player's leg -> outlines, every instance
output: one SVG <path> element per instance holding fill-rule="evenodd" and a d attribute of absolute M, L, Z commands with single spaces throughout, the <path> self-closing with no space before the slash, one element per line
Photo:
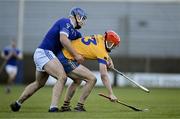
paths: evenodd
<path fill-rule="evenodd" d="M 61 94 L 62 90 L 64 86 L 64 84 L 66 80 L 66 75 L 64 71 L 64 69 L 62 65 L 57 58 L 53 53 L 52 51 L 42 49 L 38 48 L 37 48 L 34 55 L 34 59 L 36 66 L 37 69 L 40 70 L 44 70 L 50 75 L 56 78 L 57 79 L 58 79 L 55 85 L 54 84 L 52 95 L 52 99 L 50 109 L 49 111 L 51 112 L 55 112 L 58 111 L 57 105 L 59 100 L 59 98 Z"/>
<path fill-rule="evenodd" d="M 86 85 L 84 85 L 84 88 L 78 104 L 77 107 L 78 108 L 84 109 L 83 106 L 84 103 L 86 99 L 90 93 L 96 82 L 96 78 L 90 70 L 83 66 L 78 64 L 76 61 L 74 61 L 66 59 L 62 53 L 62 52 L 57 55 L 58 57 L 58 58 L 63 65 L 63 66 L 65 70 L 68 75 L 69 76 L 74 79 L 78 79 L 87 81 L 86 82 Z M 66 95 L 69 99 L 73 93 L 72 94 L 73 90 L 72 92 Z"/>
<path fill-rule="evenodd" d="M 75 69 L 72 73 L 80 75 L 81 79 L 86 81 L 86 83 L 83 87 L 83 90 L 79 100 L 75 108 L 73 108 L 77 111 L 86 111 L 84 108 L 84 104 L 86 100 L 93 88 L 97 80 L 93 73 L 88 69 L 85 67 L 81 65 L 80 64 L 79 68 Z M 79 72 L 81 73 L 78 73 Z"/>
<path fill-rule="evenodd" d="M 10 105 L 12 111 L 19 111 L 20 108 L 23 102 L 29 98 L 31 96 L 39 89 L 44 86 L 46 82 L 49 75 L 45 72 L 36 71 L 36 80 L 30 84 L 26 87 L 21 95 L 18 100 Z"/>
<path fill-rule="evenodd" d="M 69 77 L 74 80 L 73 81 L 68 87 L 65 95 L 63 107 L 62 105 L 60 111 L 63 112 L 67 111 L 71 111 L 70 104 L 70 102 L 72 98 L 73 97 L 76 90 L 79 85 L 81 84 L 82 80 L 76 79 L 74 78 L 76 77 Z"/>
<path fill-rule="evenodd" d="M 53 88 L 52 95 L 51 103 L 50 107 L 49 112 L 54 112 L 58 111 L 58 102 L 63 90 L 65 82 L 66 82 L 66 74 L 63 67 L 57 58 L 55 58 L 54 57 L 53 62 L 48 62 L 48 65 L 45 65 L 44 68 L 48 74 L 49 74 L 57 79 L 58 79 Z"/>
<path fill-rule="evenodd" d="M 21 104 L 31 96 L 39 89 L 44 86 L 46 82 L 49 75 L 45 72 L 36 71 L 36 80 L 32 83 L 27 86 L 21 95 L 18 100 L 19 103 Z"/>
<path fill-rule="evenodd" d="M 70 73 L 69 72 L 68 76 L 75 80 L 76 79 L 78 79 L 86 81 L 86 83 L 83 87 L 83 91 L 78 102 L 77 106 L 75 108 L 76 111 L 86 111 L 83 106 L 85 101 L 89 95 L 94 86 L 96 82 L 96 78 L 91 71 L 82 65 L 80 65 Z M 69 102 L 70 104 L 70 99 L 71 99 L 75 91 L 75 90 L 80 83 L 80 81 L 76 81 L 78 82 L 73 82 L 68 89 L 66 94 L 65 101 L 63 106 L 68 105 L 67 103 Z"/>
<path fill-rule="evenodd" d="M 59 100 L 60 95 L 62 91 L 66 77 L 65 73 L 64 75 L 64 70 L 62 69 L 62 65 L 60 63 L 57 59 L 58 58 L 55 58 L 49 61 L 49 62 L 45 64 L 44 69 L 47 72 L 44 72 L 36 71 L 36 80 L 32 83 L 27 86 L 23 92 L 20 97 L 15 103 L 11 104 L 11 109 L 14 111 L 19 111 L 21 104 L 31 96 L 38 90 L 45 85 L 45 84 L 47 80 L 49 75 L 51 75 L 57 78 L 58 80 L 54 86 L 53 91 L 52 98 L 53 96 L 51 106 L 53 106 L 51 110 L 49 111 L 58 111 L 58 108 L 56 108 Z"/>
<path fill-rule="evenodd" d="M 57 104 L 57 101 L 59 101 L 55 99 L 59 99 L 59 96 L 62 91 L 63 86 L 66 78 L 66 76 L 63 69 L 61 64 L 56 57 L 51 51 L 47 51 L 37 48 L 34 55 L 34 59 L 36 66 L 36 70 L 37 70 L 36 74 L 36 78 L 35 82 L 32 83 L 25 88 L 25 90 L 20 97 L 18 101 L 17 101 L 13 104 L 11 104 L 11 109 L 14 111 L 19 111 L 19 109 L 13 109 L 13 106 L 20 107 L 21 103 L 22 103 L 27 99 L 39 89 L 44 86 L 46 82 L 49 75 L 51 75 L 60 80 L 56 82 L 58 83 L 54 86 L 53 94 L 54 98 L 52 100 L 52 104 Z M 54 90 L 58 90 L 56 91 L 54 91 Z M 45 71 L 44 73 L 42 72 Z"/>
<path fill-rule="evenodd" d="M 8 75 L 8 78 L 6 88 L 6 93 L 10 93 L 11 89 L 11 85 L 12 85 L 14 80 L 15 80 L 17 73 L 17 66 L 15 66 L 7 65 L 5 69 Z"/>
<path fill-rule="evenodd" d="M 81 84 L 82 80 L 76 79 L 71 77 L 69 77 L 73 79 L 73 82 L 68 86 L 67 91 L 65 95 L 65 97 L 64 101 L 69 102 L 70 102 L 78 86 Z"/>
<path fill-rule="evenodd" d="M 11 87 L 13 83 L 13 81 L 15 78 L 16 74 L 12 73 L 8 73 L 8 78 L 6 88 L 6 93 L 10 93 L 11 91 Z"/>

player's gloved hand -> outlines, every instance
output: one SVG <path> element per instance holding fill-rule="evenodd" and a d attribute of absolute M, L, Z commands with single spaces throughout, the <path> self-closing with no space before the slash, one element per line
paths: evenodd
<path fill-rule="evenodd" d="M 109 95 L 110 99 L 111 97 L 110 101 L 114 102 L 118 99 L 117 98 L 114 94 Z"/>
<path fill-rule="evenodd" d="M 84 59 L 81 55 L 77 54 L 79 55 L 77 55 L 74 57 L 77 62 L 81 64 L 83 63 Z"/>

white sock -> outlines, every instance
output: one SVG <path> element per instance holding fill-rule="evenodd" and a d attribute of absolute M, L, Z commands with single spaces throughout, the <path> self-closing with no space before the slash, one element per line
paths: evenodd
<path fill-rule="evenodd" d="M 17 99 L 16 103 L 21 106 L 22 105 Z"/>
<path fill-rule="evenodd" d="M 58 106 L 52 106 L 51 104 L 50 109 L 53 108 L 58 108 Z"/>

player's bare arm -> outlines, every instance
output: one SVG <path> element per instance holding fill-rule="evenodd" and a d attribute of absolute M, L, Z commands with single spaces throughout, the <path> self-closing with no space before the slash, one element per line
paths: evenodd
<path fill-rule="evenodd" d="M 113 61 L 112 61 L 111 57 L 108 58 L 107 67 L 109 69 L 113 69 L 114 67 Z"/>
<path fill-rule="evenodd" d="M 20 60 L 23 58 L 22 52 L 16 53 L 18 52 L 14 51 L 12 52 L 12 56 L 13 56 Z"/>
<path fill-rule="evenodd" d="M 23 54 L 21 53 L 20 52 L 17 56 L 18 59 L 21 60 L 23 59 Z"/>
<path fill-rule="evenodd" d="M 70 41 L 66 35 L 64 34 L 60 34 L 60 41 L 65 49 L 67 49 L 70 54 L 76 59 L 78 63 L 82 63 L 84 60 L 84 59 L 81 55 L 76 52 L 76 51 L 72 46 Z"/>
<path fill-rule="evenodd" d="M 111 85 L 108 74 L 107 70 L 107 66 L 104 64 L 100 63 L 99 65 L 99 69 L 101 76 L 102 81 L 105 86 L 108 90 L 109 97 L 110 97 L 112 101 L 117 100 L 117 97 L 114 95 Z"/>
<path fill-rule="evenodd" d="M 12 57 L 13 53 L 11 52 L 7 55 L 5 55 L 2 51 L 1 57 L 2 55 L 2 59 L 3 58 L 6 60 L 10 59 Z"/>

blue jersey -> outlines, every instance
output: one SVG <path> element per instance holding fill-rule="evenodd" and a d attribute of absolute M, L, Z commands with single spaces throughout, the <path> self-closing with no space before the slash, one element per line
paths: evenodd
<path fill-rule="evenodd" d="M 81 33 L 76 30 L 73 26 L 70 20 L 71 19 L 65 18 L 61 18 L 63 19 L 59 19 L 50 29 L 46 35 L 44 39 L 40 45 L 39 48 L 48 50 L 52 51 L 56 56 L 57 52 L 61 51 L 63 47 L 60 41 L 60 33 L 63 33 L 67 35 L 68 39 L 73 40 L 74 40 L 81 37 Z"/>
<path fill-rule="evenodd" d="M 7 47 L 3 49 L 3 52 L 6 57 L 7 55 L 8 57 L 9 53 L 14 52 L 18 55 L 19 55 L 20 51 L 19 49 L 10 47 Z M 13 56 L 9 59 L 8 59 L 6 64 L 9 65 L 17 66 L 17 57 Z"/>

